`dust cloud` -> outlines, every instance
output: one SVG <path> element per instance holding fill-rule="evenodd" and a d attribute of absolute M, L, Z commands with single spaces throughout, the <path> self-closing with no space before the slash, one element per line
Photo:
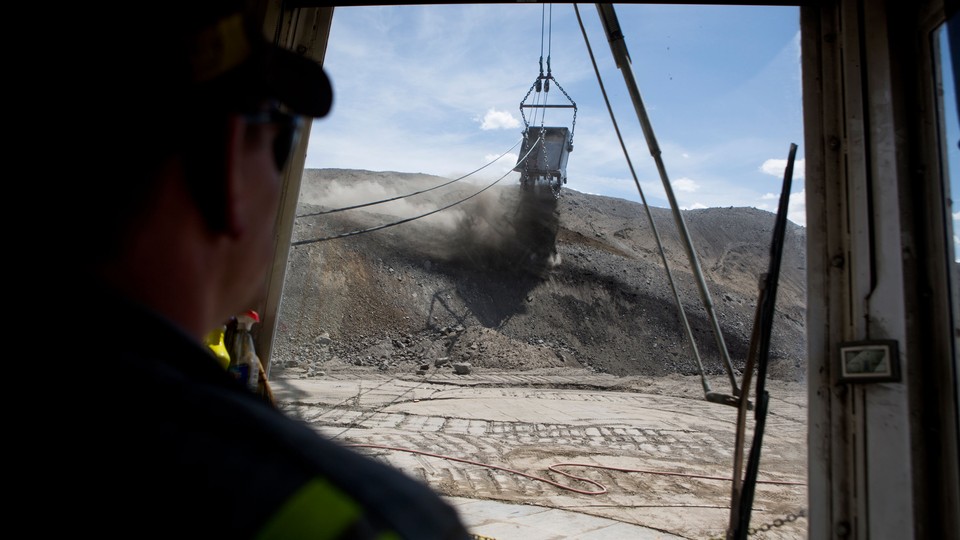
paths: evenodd
<path fill-rule="evenodd" d="M 305 184 L 301 190 L 300 202 L 328 209 L 359 208 L 316 217 L 323 219 L 348 214 L 350 227 L 376 227 L 393 222 L 413 219 L 390 229 L 399 241 L 439 260 L 464 265 L 476 270 L 521 273 L 542 276 L 561 262 L 555 246 L 559 222 L 557 197 L 521 187 L 517 184 L 494 187 L 478 194 L 485 187 L 474 184 L 457 184 L 434 190 L 438 183 L 438 177 L 404 178 L 386 177 L 372 180 L 334 179 Z"/>
<path fill-rule="evenodd" d="M 450 259 L 469 264 L 480 270 L 522 273 L 542 276 L 561 262 L 556 247 L 556 239 L 559 225 L 558 200 L 553 195 L 545 196 L 519 186 L 513 186 L 501 189 L 497 195 L 481 199 L 462 213 L 451 243 Z"/>

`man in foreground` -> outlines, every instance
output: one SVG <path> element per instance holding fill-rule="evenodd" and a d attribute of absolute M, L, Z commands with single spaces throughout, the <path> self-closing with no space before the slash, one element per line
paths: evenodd
<path fill-rule="evenodd" d="M 227 373 L 202 343 L 207 333 L 258 302 L 273 252 L 283 170 L 304 121 L 327 115 L 333 102 L 331 84 L 318 64 L 269 45 L 236 1 L 174 2 L 80 4 L 64 8 L 64 28 L 50 34 L 65 43 L 66 61 L 51 63 L 62 72 L 64 84 L 55 88 L 65 134 L 61 145 L 70 170 L 54 170 L 47 188 L 55 202 L 46 216 L 67 230 L 66 247 L 37 259 L 41 266 L 57 265 L 56 278 L 28 316 L 55 322 L 50 344 L 60 359 L 46 375 L 55 379 L 40 399 L 54 411 L 48 418 L 37 415 L 20 435 L 28 441 L 26 461 L 18 464 L 28 487 L 15 495 L 44 517 L 30 525 L 43 536 L 234 538 L 356 538 L 469 539 L 454 509 L 424 485 L 394 469 L 328 441 L 258 398 Z"/>

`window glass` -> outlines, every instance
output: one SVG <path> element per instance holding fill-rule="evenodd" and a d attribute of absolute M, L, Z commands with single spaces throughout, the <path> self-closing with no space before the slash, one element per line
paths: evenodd
<path fill-rule="evenodd" d="M 960 221 L 960 208 L 952 202 L 960 191 L 960 119 L 958 119 L 958 105 L 956 91 L 956 74 L 954 70 L 955 60 L 950 47 L 951 37 L 947 25 L 943 25 L 937 32 L 939 55 L 938 66 L 942 88 L 940 111 L 943 132 L 942 149 L 945 158 L 943 165 L 947 181 L 948 197 L 951 202 L 950 209 L 952 213 L 954 254 L 955 260 L 960 261 L 960 238 L 956 233 L 958 221 Z M 956 34 L 960 29 L 956 14 L 950 24 Z M 956 42 L 958 37 L 954 36 L 952 41 Z"/>

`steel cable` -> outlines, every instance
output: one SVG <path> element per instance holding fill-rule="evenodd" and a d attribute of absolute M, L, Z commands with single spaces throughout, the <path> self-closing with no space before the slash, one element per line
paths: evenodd
<path fill-rule="evenodd" d="M 309 217 L 323 215 L 381 204 L 398 200 L 426 193 L 449 185 L 469 177 L 475 174 L 503 158 L 508 153 L 517 147 L 522 142 L 522 138 L 509 149 L 493 160 L 479 168 L 467 174 L 436 186 L 419 191 L 386 199 L 364 203 L 352 206 L 298 215 L 297 218 Z"/>
<path fill-rule="evenodd" d="M 293 247 L 362 234 L 376 231 L 417 220 L 437 213 L 463 203 L 481 194 L 500 182 L 510 174 L 513 170 L 512 169 L 499 178 L 486 186 L 482 189 L 464 198 L 437 209 L 415 216 L 373 227 L 320 238 L 296 241 L 291 243 Z M 525 159 L 536 146 L 536 142 L 521 159 Z"/>

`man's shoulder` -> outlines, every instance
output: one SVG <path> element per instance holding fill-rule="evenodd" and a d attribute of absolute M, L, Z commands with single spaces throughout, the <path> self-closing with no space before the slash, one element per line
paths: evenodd
<path fill-rule="evenodd" d="M 144 351 L 121 349 L 100 358 L 106 371 L 100 381 L 106 393 L 78 404 L 74 411 L 87 417 L 99 450 L 96 462 L 105 467 L 116 466 L 114 471 L 107 470 L 103 478 L 119 492 L 129 490 L 142 495 L 144 486 L 150 485 L 150 494 L 169 493 L 169 502 L 194 521 L 228 529 L 237 534 L 280 522 L 310 528 L 309 519 L 330 520 L 330 508 L 317 508 L 312 512 L 289 513 L 298 502 L 312 504 L 332 498 L 358 509 L 363 521 L 381 531 L 397 531 L 401 538 L 466 538 L 464 530 L 454 509 L 426 484 L 393 467 L 324 436 L 308 424 L 264 402 L 214 368 L 181 369 L 184 358 L 169 364 Z M 138 476 L 135 486 L 113 472 Z M 318 486 L 325 487 L 327 499 L 316 497 Z M 203 487 L 182 492 L 182 485 L 199 485 Z M 197 354 L 189 361 L 202 362 L 206 359 Z M 193 512 L 194 508 L 206 508 L 204 513 Z M 240 504 L 248 510 L 238 514 Z M 218 515 L 232 518 L 208 519 Z"/>
<path fill-rule="evenodd" d="M 306 530 L 330 520 L 334 509 L 344 505 L 358 509 L 361 523 L 382 531 L 395 531 L 400 538 L 466 538 L 466 533 L 454 509 L 427 485 L 401 471 L 320 434 L 315 428 L 258 398 L 230 377 L 205 350 L 162 320 L 120 303 L 97 306 L 98 316 L 62 330 L 63 345 L 70 350 L 87 349 L 82 369 L 73 361 L 57 367 L 49 403 L 57 409 L 56 424 L 46 424 L 36 443 L 46 448 L 70 448 L 54 464 L 39 462 L 45 476 L 75 495 L 68 496 L 81 519 L 89 519 L 83 509 L 112 508 L 111 515 L 126 515 L 124 523 L 151 522 L 160 511 L 166 518 L 156 525 L 158 533 L 173 532 L 180 526 L 216 536 L 243 537 L 272 525 L 274 531 Z M 361 527 L 353 537 L 366 538 Z"/>

